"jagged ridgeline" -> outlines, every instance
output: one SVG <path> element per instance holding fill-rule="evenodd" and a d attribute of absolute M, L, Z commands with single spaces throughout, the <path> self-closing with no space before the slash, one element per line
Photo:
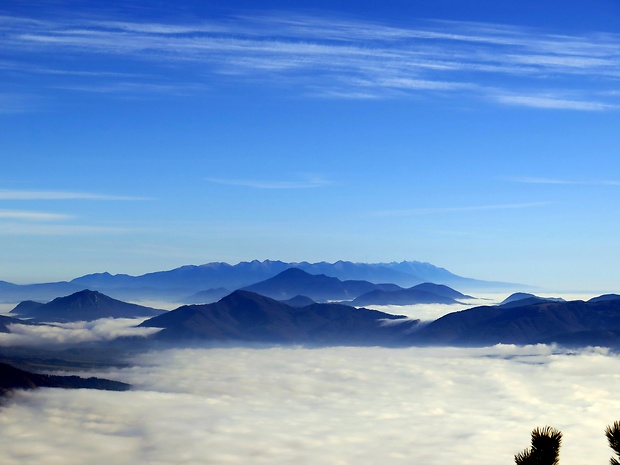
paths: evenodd
<path fill-rule="evenodd" d="M 296 268 L 312 275 L 323 275 L 343 281 L 365 281 L 375 285 L 385 283 L 407 288 L 427 282 L 445 285 L 469 291 L 506 289 L 515 290 L 519 287 L 515 284 L 483 281 L 459 276 L 447 270 L 428 263 L 409 261 L 385 263 L 357 263 L 342 261 L 331 263 L 323 262 L 313 263 L 305 262 L 259 261 L 255 260 L 234 265 L 220 262 L 184 266 L 166 271 L 159 271 L 133 277 L 126 274 L 95 273 L 76 278 L 68 282 L 62 282 L 21 285 L 0 281 L 0 301 L 13 303 L 25 300 L 47 301 L 85 289 L 96 290 L 117 299 L 132 300 L 146 299 L 193 303 L 206 303 L 216 301 L 235 290 L 247 287 L 274 277 L 285 270 Z M 352 299 L 362 294 L 357 293 Z"/>

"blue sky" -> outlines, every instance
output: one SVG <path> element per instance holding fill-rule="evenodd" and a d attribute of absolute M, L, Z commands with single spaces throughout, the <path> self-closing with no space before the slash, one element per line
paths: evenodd
<path fill-rule="evenodd" d="M 0 279 L 20 283 L 70 279 L 93 271 L 138 274 L 189 264 L 260 259 L 295 261 L 427 261 L 465 276 L 533 284 L 552 290 L 620 292 L 620 221 L 616 212 L 620 197 L 620 6 L 616 1 L 567 2 L 560 7 L 532 2 L 467 2 L 448 0 L 410 2 L 242 1 L 212 2 L 92 1 L 4 1 L 0 7 L 0 241 Z"/>

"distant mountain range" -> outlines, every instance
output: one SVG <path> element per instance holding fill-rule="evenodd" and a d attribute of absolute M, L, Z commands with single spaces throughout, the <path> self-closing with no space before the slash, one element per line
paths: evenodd
<path fill-rule="evenodd" d="M 202 343 L 257 343 L 280 344 L 407 346 L 417 345 L 451 345 L 482 346 L 500 343 L 511 344 L 556 343 L 575 346 L 598 345 L 620 348 L 620 295 L 612 294 L 596 297 L 588 301 L 565 301 L 555 298 L 544 298 L 528 294 L 515 294 L 499 305 L 476 307 L 451 313 L 423 326 L 418 319 L 336 303 L 314 303 L 309 297 L 297 296 L 288 301 L 280 301 L 246 290 L 237 290 L 216 303 L 184 306 L 171 311 L 158 311 L 121 302 L 94 291 L 82 291 L 46 304 L 21 303 L 16 308 L 18 316 L 27 316 L 42 321 L 72 321 L 111 317 L 145 316 L 145 311 L 158 314 L 139 325 L 163 329 L 150 337 L 150 341 L 166 341 L 173 344 Z M 449 288 L 430 284 L 418 286 L 422 289 L 440 291 L 450 296 L 464 296 Z M 0 320 L 0 331 L 10 332 L 12 324 L 23 322 L 19 319 L 3 316 Z M 308 278 L 302 272 L 290 270 L 283 277 L 300 277 L 302 282 Z M 278 280 L 265 280 L 267 284 L 278 284 Z M 337 290 L 343 281 L 335 280 Z M 326 280 L 320 276 L 311 279 Z M 134 344 L 130 339 L 125 344 Z"/>
<path fill-rule="evenodd" d="M 270 260 L 260 261 L 255 260 L 234 265 L 218 262 L 201 265 L 189 265 L 167 271 L 160 271 L 137 276 L 123 274 L 97 273 L 76 278 L 69 282 L 63 282 L 19 285 L 0 280 L 0 302 L 16 303 L 24 300 L 47 301 L 85 289 L 96 290 L 118 299 L 129 300 L 166 300 L 178 302 L 197 298 L 195 294 L 205 291 L 204 298 L 218 300 L 222 292 L 213 292 L 219 288 L 232 291 L 250 286 L 273 277 L 290 268 L 296 268 L 311 274 L 337 278 L 343 281 L 366 281 L 374 284 L 391 283 L 404 288 L 427 282 L 455 287 L 469 290 L 514 290 L 518 285 L 507 283 L 485 281 L 462 277 L 428 263 L 409 261 L 385 263 L 357 263 L 342 261 L 331 263 L 324 262 L 314 263 L 304 262 L 290 263 Z"/>

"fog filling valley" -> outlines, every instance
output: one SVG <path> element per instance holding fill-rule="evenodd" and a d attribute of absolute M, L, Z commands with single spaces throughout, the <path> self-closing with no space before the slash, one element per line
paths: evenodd
<path fill-rule="evenodd" d="M 529 446 L 531 429 L 549 424 L 564 432 L 561 464 L 606 463 L 612 454 L 604 436 L 604 427 L 620 417 L 620 398 L 616 395 L 620 374 L 620 359 L 601 348 L 568 353 L 543 345 L 521 347 L 502 345 L 478 349 L 440 348 L 271 348 L 179 349 L 155 351 L 139 356 L 131 367 L 81 375 L 97 375 L 132 383 L 132 392 L 47 389 L 15 392 L 0 408 L 0 454 L 3 464 L 219 464 L 425 464 L 511 464 L 514 454 Z"/>

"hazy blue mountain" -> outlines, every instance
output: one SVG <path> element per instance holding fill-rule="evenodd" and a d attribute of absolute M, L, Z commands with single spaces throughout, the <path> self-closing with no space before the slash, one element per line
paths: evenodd
<path fill-rule="evenodd" d="M 446 285 L 463 289 L 512 289 L 515 285 L 477 280 L 458 276 L 446 270 L 427 263 L 405 261 L 397 263 L 355 263 L 346 261 L 310 263 L 306 262 L 292 263 L 268 260 L 262 261 L 255 260 L 234 265 L 218 262 L 199 265 L 189 265 L 166 271 L 159 271 L 137 276 L 132 276 L 125 274 L 95 273 L 76 278 L 70 282 L 18 285 L 0 281 L 0 302 L 19 302 L 25 300 L 48 301 L 56 297 L 69 294 L 87 288 L 102 292 L 112 297 L 123 300 L 142 300 L 147 299 L 158 300 L 181 301 L 188 296 L 207 290 L 221 288 L 232 290 L 243 288 L 273 277 L 289 268 L 297 268 L 312 274 L 320 274 L 346 281 L 366 281 L 374 284 L 389 283 L 403 287 L 408 287 L 426 282 Z"/>
<path fill-rule="evenodd" d="M 537 297 L 537 296 L 531 293 L 521 292 L 515 292 L 502 301 L 500 304 L 501 305 L 507 304 L 516 301 L 520 300 L 533 298 Z"/>
<path fill-rule="evenodd" d="M 27 318 L 37 321 L 64 322 L 77 321 L 90 321 L 102 318 L 126 318 L 149 317 L 161 314 L 164 311 L 116 300 L 97 291 L 83 290 L 68 296 L 57 298 L 50 302 L 45 304 L 29 301 L 18 304 L 10 313 L 21 318 Z"/>
<path fill-rule="evenodd" d="M 48 301 L 59 296 L 69 294 L 78 291 L 83 288 L 67 282 L 61 282 L 34 284 L 20 285 L 9 283 L 5 281 L 0 281 L 0 302 L 9 303 L 14 303 L 30 299 L 40 301 Z"/>
<path fill-rule="evenodd" d="M 140 326 L 164 328 L 152 338 L 157 340 L 180 341 L 226 341 L 289 344 L 365 345 L 389 345 L 400 341 L 404 331 L 418 324 L 418 320 L 410 320 L 404 317 L 337 304 L 314 304 L 300 308 L 290 306 L 270 298 L 247 291 L 240 290 L 234 292 L 216 303 L 204 305 L 185 306 L 143 322 Z M 387 325 L 383 322 L 398 320 L 403 324 Z"/>
<path fill-rule="evenodd" d="M 320 275 L 313 275 L 297 268 L 290 268 L 264 281 L 245 287 L 246 290 L 279 300 L 290 299 L 298 295 L 304 295 L 316 301 L 350 300 L 369 291 L 377 289 L 377 285 L 369 282 L 352 280 L 342 281 L 337 278 Z"/>
<path fill-rule="evenodd" d="M 606 341 L 610 340 L 610 335 L 620 331 L 620 300 L 607 300 L 598 302 L 571 301 L 567 302 L 546 301 L 522 306 L 513 307 L 509 305 L 489 306 L 478 307 L 446 315 L 431 323 L 410 336 L 410 342 L 417 344 L 452 345 L 485 345 L 501 343 L 512 344 L 527 344 L 543 342 L 566 341 L 579 345 L 590 344 L 595 334 L 607 334 Z"/>
<path fill-rule="evenodd" d="M 234 266 L 221 262 L 217 262 L 200 265 L 189 265 L 166 271 L 159 271 L 138 276 L 118 275 L 111 275 L 107 273 L 93 274 L 74 279 L 70 282 L 83 286 L 110 289 L 168 289 L 173 292 L 184 292 L 186 296 L 192 290 L 196 292 L 208 289 L 219 288 L 236 289 L 269 278 L 290 267 L 290 265 L 280 261 L 262 261 L 255 260 L 251 262 L 242 262 Z"/>
<path fill-rule="evenodd" d="M 501 285 L 507 288 L 515 286 L 510 284 L 484 281 L 461 277 L 428 263 L 415 262 L 383 263 L 375 264 L 340 261 L 333 263 L 322 262 L 314 263 L 305 262 L 291 263 L 267 260 L 263 261 L 254 260 L 250 262 L 241 262 L 235 265 L 219 262 L 197 265 L 189 265 L 167 271 L 154 272 L 139 276 L 115 275 L 104 273 L 93 274 L 74 279 L 71 283 L 95 289 L 122 292 L 127 292 L 132 289 L 152 290 L 159 289 L 166 289 L 176 293 L 180 297 L 191 294 L 188 290 L 196 292 L 220 287 L 228 289 L 239 289 L 275 276 L 288 268 L 297 268 L 312 274 L 322 274 L 342 280 L 365 280 L 375 284 L 390 283 L 408 287 L 426 282 L 450 285 L 454 283 L 466 284 L 470 286 L 495 288 Z"/>
<path fill-rule="evenodd" d="M 5 395 L 10 391 L 14 389 L 32 389 L 40 387 L 46 387 L 72 389 L 93 389 L 119 391 L 129 390 L 131 386 L 125 383 L 95 377 L 87 378 L 83 378 L 76 376 L 66 376 L 42 374 L 34 373 L 19 369 L 7 363 L 0 363 L 0 396 Z"/>
<path fill-rule="evenodd" d="M 426 262 L 412 261 L 402 261 L 400 262 L 380 263 L 379 265 L 388 269 L 401 272 L 411 276 L 415 276 L 419 278 L 418 282 L 402 283 L 395 281 L 391 281 L 397 284 L 409 286 L 425 282 L 429 282 L 439 284 L 443 284 L 448 286 L 474 290 L 483 289 L 491 290 L 496 289 L 514 289 L 518 284 L 493 281 L 485 281 L 459 276 L 449 271 Z"/>
<path fill-rule="evenodd" d="M 399 289 L 394 291 L 376 290 L 371 291 L 358 297 L 352 301 L 352 305 L 360 306 L 377 305 L 403 305 L 426 304 L 453 304 L 460 303 L 455 299 L 468 299 L 472 297 L 461 293 L 447 286 L 430 283 L 424 283 L 412 287 L 408 289 Z"/>
<path fill-rule="evenodd" d="M 306 296 L 300 295 L 298 295 L 290 299 L 281 301 L 281 302 L 286 304 L 292 307 L 303 307 L 316 303 L 318 303 Z"/>
<path fill-rule="evenodd" d="M 317 275 L 321 274 L 343 280 L 357 280 L 368 281 L 376 284 L 381 283 L 393 283 L 397 284 L 406 283 L 417 283 L 423 280 L 421 277 L 385 267 L 379 264 L 356 263 L 345 261 L 338 261 L 334 263 L 323 262 L 313 263 L 304 262 L 291 264 L 292 267 L 298 268 L 310 274 Z"/>
<path fill-rule="evenodd" d="M 511 295 L 499 304 L 500 305 L 507 308 L 510 307 L 515 307 L 529 305 L 546 302 L 564 302 L 565 300 L 561 298 L 551 297 L 542 297 L 529 293 L 518 292 Z"/>
<path fill-rule="evenodd" d="M 186 297 L 181 300 L 181 302 L 189 304 L 201 304 L 212 303 L 218 301 L 222 298 L 231 293 L 231 291 L 225 288 L 218 288 L 214 289 L 209 289 L 201 291 Z"/>

